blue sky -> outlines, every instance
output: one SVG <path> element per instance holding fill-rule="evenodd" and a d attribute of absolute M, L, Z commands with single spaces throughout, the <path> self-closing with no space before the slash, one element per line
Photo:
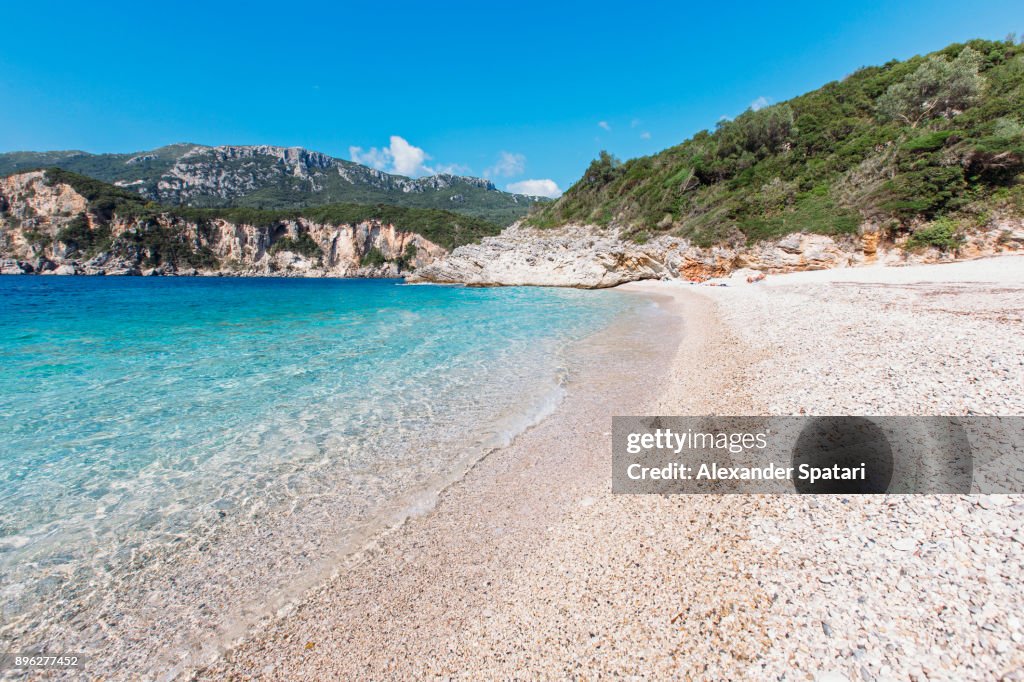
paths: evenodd
<path fill-rule="evenodd" d="M 0 151 L 67 149 L 131 152 L 174 142 L 298 145 L 412 175 L 448 170 L 491 177 L 499 187 L 552 189 L 569 187 L 602 148 L 624 159 L 656 152 L 758 102 L 778 102 L 844 76 L 859 67 L 919 54 L 974 37 L 1002 38 L 1009 32 L 1024 33 L 1024 8 L 1018 0 L 829 3 L 825 2 L 610 3 L 360 2 L 148 3 L 7 3 L 1 15 L 5 26 L 0 44 Z"/>

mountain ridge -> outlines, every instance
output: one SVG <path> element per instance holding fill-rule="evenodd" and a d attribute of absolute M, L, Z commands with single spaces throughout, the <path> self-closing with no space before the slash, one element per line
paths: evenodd
<path fill-rule="evenodd" d="M 233 206 L 262 209 L 290 209 L 337 203 L 388 204 L 407 207 L 443 209 L 483 218 L 503 225 L 525 216 L 531 206 L 549 201 L 543 197 L 503 192 L 487 179 L 451 174 L 440 174 L 418 178 L 396 175 L 310 149 L 272 145 L 204 145 L 188 143 L 175 143 L 153 149 L 127 153 L 96 154 L 73 149 L 42 152 L 22 151 L 0 153 L 0 176 L 48 167 L 57 167 L 135 191 L 145 198 L 162 204 L 217 208 Z"/>

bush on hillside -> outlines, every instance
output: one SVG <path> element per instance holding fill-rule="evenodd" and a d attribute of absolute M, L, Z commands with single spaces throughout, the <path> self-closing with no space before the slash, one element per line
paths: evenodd
<path fill-rule="evenodd" d="M 963 240 L 958 234 L 957 224 L 949 218 L 943 218 L 936 221 L 927 227 L 919 229 L 913 233 L 907 242 L 907 248 L 912 249 L 934 247 L 946 252 L 957 247 Z"/>
<path fill-rule="evenodd" d="M 796 230 L 833 234 L 851 233 L 865 220 L 906 230 L 912 224 L 991 205 L 1018 207 L 1024 167 L 1024 124 L 1024 47 L 1012 41 L 975 41 L 946 48 L 931 55 L 863 69 L 792 100 L 739 115 L 659 153 L 622 162 L 603 151 L 579 180 L 555 202 L 532 210 L 525 222 L 542 229 L 575 222 L 621 227 L 625 236 L 669 234 L 689 238 L 699 245 L 765 239 Z"/>

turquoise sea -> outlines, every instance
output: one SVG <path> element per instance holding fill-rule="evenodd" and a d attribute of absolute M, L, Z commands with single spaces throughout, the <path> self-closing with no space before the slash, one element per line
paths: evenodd
<path fill-rule="evenodd" d="M 143 278 L 49 278 L 0 276 L 0 649 L 18 650 L 39 644 L 117 647 L 116 637 L 153 635 L 177 650 L 210 648 L 321 579 L 377 531 L 432 506 L 436 494 L 489 449 L 503 444 L 553 409 L 564 391 L 568 345 L 600 329 L 641 300 L 621 293 L 528 288 L 488 289 L 405 285 L 395 280 Z"/>

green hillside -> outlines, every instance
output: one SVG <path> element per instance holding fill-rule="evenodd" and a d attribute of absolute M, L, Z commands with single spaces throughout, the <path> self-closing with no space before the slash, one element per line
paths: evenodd
<path fill-rule="evenodd" d="M 835 234 L 855 232 L 864 220 L 894 232 L 937 221 L 922 238 L 942 241 L 970 222 L 984 223 L 995 209 L 1024 213 L 1024 46 L 1009 40 L 1000 42 L 976 40 L 905 61 L 865 68 L 802 96 L 738 116 L 656 155 L 621 162 L 604 152 L 557 202 L 533 209 L 527 222 L 543 228 L 572 222 L 619 226 L 637 242 L 664 233 L 690 238 L 699 244 L 750 242 L 798 231 Z"/>

